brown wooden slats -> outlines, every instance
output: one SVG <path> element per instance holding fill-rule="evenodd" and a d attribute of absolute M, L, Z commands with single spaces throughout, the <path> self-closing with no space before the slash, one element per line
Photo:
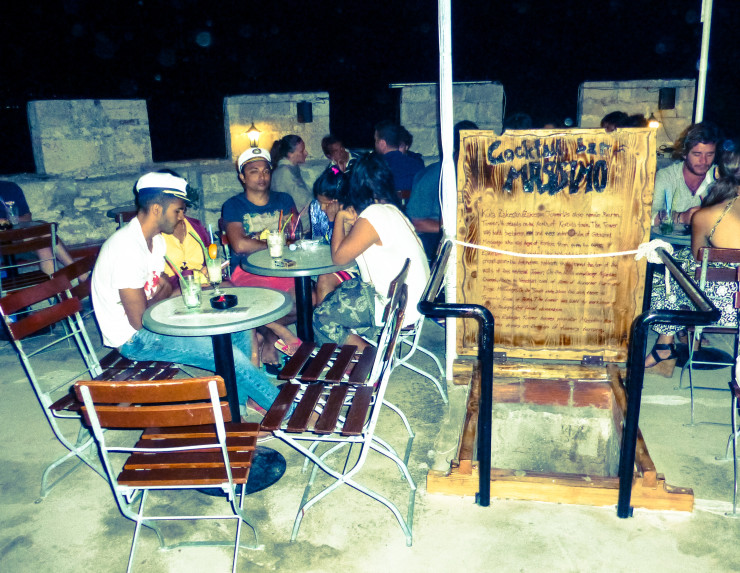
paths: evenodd
<path fill-rule="evenodd" d="M 707 269 L 706 280 L 714 282 L 737 282 L 737 268 L 723 268 L 709 267 Z M 696 267 L 694 275 L 694 279 L 699 282 L 701 275 L 701 267 Z"/>
<path fill-rule="evenodd" d="M 133 453 L 127 460 L 124 466 L 124 470 L 193 468 L 216 468 L 223 467 L 223 456 L 220 450 L 215 452 L 200 451 L 196 452 L 165 452 L 149 453 L 143 452 Z M 229 452 L 229 459 L 232 467 L 248 467 L 252 462 L 254 447 L 248 449 L 241 449 Z"/>
<path fill-rule="evenodd" d="M 72 411 L 79 412 L 82 406 L 81 402 L 76 397 L 70 388 L 70 392 L 59 399 L 49 406 L 49 409 L 56 412 L 63 411 Z"/>
<path fill-rule="evenodd" d="M 101 359 L 100 363 L 103 368 L 111 368 L 124 369 L 132 366 L 135 362 L 122 356 L 118 350 L 112 350 Z"/>
<path fill-rule="evenodd" d="M 339 383 L 350 365 L 355 355 L 357 348 L 355 345 L 346 345 L 342 346 L 331 367 L 324 377 L 325 381 L 330 382 Z"/>
<path fill-rule="evenodd" d="M 319 399 L 324 391 L 324 385 L 320 383 L 317 383 L 308 385 L 301 399 L 291 417 L 286 428 L 287 432 L 302 432 L 307 430 L 311 415 L 314 411 Z"/>
<path fill-rule="evenodd" d="M 95 402 L 112 403 L 128 402 L 135 403 L 159 403 L 164 402 L 202 400 L 209 400 L 210 396 L 203 381 L 216 380 L 219 397 L 223 397 L 226 393 L 223 379 L 217 376 L 210 377 L 178 379 L 174 380 L 136 381 L 127 381 L 120 384 L 110 384 L 95 382 L 82 382 L 89 388 L 91 396 Z M 81 399 L 79 392 L 77 397 Z"/>
<path fill-rule="evenodd" d="M 172 437 L 187 438 L 203 438 L 215 435 L 215 424 L 205 424 L 207 425 L 193 426 L 155 427 L 145 429 L 140 439 L 159 439 Z M 259 424 L 252 423 L 228 422 L 223 425 L 228 436 L 241 437 L 256 437 L 259 431 Z"/>
<path fill-rule="evenodd" d="M 364 350 L 360 358 L 350 374 L 349 379 L 350 384 L 364 384 L 367 380 L 371 372 L 377 350 L 374 346 L 367 346 Z"/>
<path fill-rule="evenodd" d="M 46 233 L 46 236 L 41 236 L 9 244 L 4 244 L 0 245 L 0 254 L 4 255 L 14 255 L 37 251 L 43 248 L 51 248 L 52 244 L 50 235 Z"/>
<path fill-rule="evenodd" d="M 269 431 L 273 431 L 279 429 L 285 416 L 289 410 L 300 388 L 298 384 L 285 383 L 282 387 L 278 396 L 263 419 L 261 425 L 262 429 Z"/>
<path fill-rule="evenodd" d="M 31 313 L 9 325 L 9 329 L 16 340 L 20 340 L 42 329 L 57 323 L 78 312 L 81 307 L 78 299 L 68 299 L 52 306 L 38 310 Z M 15 311 L 6 312 L 6 314 L 11 314 Z"/>
<path fill-rule="evenodd" d="M 329 344 L 323 344 L 311 361 L 303 370 L 300 376 L 300 379 L 305 382 L 310 382 L 318 380 L 325 369 L 334 356 L 334 352 L 337 346 L 336 344 L 331 343 Z"/>
<path fill-rule="evenodd" d="M 187 444 L 201 446 L 217 443 L 217 437 L 215 434 L 208 436 L 204 436 L 193 438 L 187 438 L 185 433 L 161 439 L 150 439 L 142 437 L 137 443 L 135 447 L 148 448 L 164 448 L 179 447 L 183 445 L 183 441 L 187 440 Z M 257 431 L 248 436 L 241 436 L 237 435 L 233 436 L 227 435 L 226 442 L 228 451 L 237 451 L 245 449 L 245 447 L 256 447 Z M 217 448 L 208 448 L 200 451 L 221 451 Z M 255 428 L 259 428 L 259 424 L 254 424 Z"/>
<path fill-rule="evenodd" d="M 140 428 L 148 426 L 180 426 L 189 423 L 198 425 L 213 423 L 213 413 L 210 401 L 197 404 L 193 404 L 186 408 L 181 405 L 141 406 L 97 405 L 96 409 L 101 426 L 109 428 Z M 222 415 L 228 416 L 229 409 L 227 402 L 221 402 Z M 88 421 L 87 411 L 83 406 L 82 412 Z"/>
<path fill-rule="evenodd" d="M 344 385 L 332 387 L 325 405 L 321 414 L 314 428 L 315 432 L 321 434 L 329 434 L 333 433 L 348 391 L 348 386 Z"/>
<path fill-rule="evenodd" d="M 308 342 L 303 342 L 298 349 L 282 369 L 278 376 L 278 379 L 283 380 L 289 380 L 296 377 L 310 357 L 315 348 L 315 344 Z"/>
<path fill-rule="evenodd" d="M 350 409 L 346 416 L 344 425 L 341 432 L 344 435 L 361 435 L 367 416 L 368 410 L 370 406 L 374 390 L 373 386 L 364 386 L 356 389 Z"/>
<path fill-rule="evenodd" d="M 40 270 L 34 270 L 32 271 L 26 272 L 13 276 L 3 278 L 2 282 L 4 291 L 13 291 L 22 289 L 45 282 L 50 276 Z"/>
<path fill-rule="evenodd" d="M 227 481 L 225 468 L 178 468 L 176 469 L 139 470 L 124 470 L 118 475 L 118 484 L 134 487 L 155 486 L 197 485 L 201 486 L 212 485 L 219 485 Z M 241 484 L 246 483 L 250 468 L 232 468 L 233 481 Z"/>

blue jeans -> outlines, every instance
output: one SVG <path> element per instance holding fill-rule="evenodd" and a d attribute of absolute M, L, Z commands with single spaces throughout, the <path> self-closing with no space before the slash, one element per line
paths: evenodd
<path fill-rule="evenodd" d="M 198 337 L 160 335 L 143 328 L 135 333 L 120 349 L 120 353 L 127 358 L 134 360 L 156 360 L 173 362 L 192 366 L 206 370 L 215 371 L 214 357 L 212 339 L 206 336 Z M 239 403 L 243 406 L 249 398 L 268 410 L 280 391 L 251 362 L 251 330 L 232 333 L 232 343 L 236 376 L 236 381 Z"/>

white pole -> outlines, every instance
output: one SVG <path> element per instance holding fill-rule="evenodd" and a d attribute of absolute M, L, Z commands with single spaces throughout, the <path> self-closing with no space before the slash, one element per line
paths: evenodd
<path fill-rule="evenodd" d="M 457 197 L 456 176 L 453 155 L 453 129 L 454 119 L 453 115 L 451 16 L 451 0 L 438 0 L 439 20 L 438 24 L 439 36 L 440 70 L 439 90 L 442 157 L 440 184 L 442 212 L 442 219 L 444 238 L 456 238 Z M 446 380 L 453 380 L 452 365 L 456 355 L 456 330 L 455 320 L 449 318 L 446 322 Z M 456 249 L 453 248 L 447 268 L 446 285 L 446 302 L 451 303 L 456 301 Z"/>
<path fill-rule="evenodd" d="M 702 39 L 699 66 L 699 73 L 697 91 L 695 117 L 695 123 L 700 123 L 703 119 L 704 103 L 705 97 L 708 56 L 710 40 L 711 22 L 713 4 L 713 0 L 702 0 L 701 21 L 703 22 Z"/>

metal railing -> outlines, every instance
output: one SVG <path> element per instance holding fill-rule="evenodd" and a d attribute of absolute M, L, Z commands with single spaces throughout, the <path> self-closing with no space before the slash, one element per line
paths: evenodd
<path fill-rule="evenodd" d="M 655 251 L 671 274 L 698 310 L 693 311 L 649 310 L 647 300 L 643 312 L 632 323 L 628 350 L 626 388 L 627 404 L 619 466 L 619 492 L 617 510 L 618 517 L 625 518 L 633 514 L 630 506 L 642 389 L 644 377 L 644 357 L 646 352 L 648 329 L 653 323 L 668 323 L 681 326 L 705 326 L 718 320 L 720 312 L 695 283 L 679 266 L 670 254 L 660 248 Z M 444 281 L 446 269 L 453 243 L 448 241 L 442 245 L 434 262 L 429 281 L 417 306 L 418 310 L 425 316 L 473 318 L 479 323 L 478 342 L 478 359 L 480 364 L 481 378 L 477 435 L 477 450 L 479 466 L 479 490 L 475 500 L 480 506 L 490 505 L 490 485 L 494 327 L 494 318 L 490 311 L 482 305 L 472 304 L 452 304 L 435 302 Z M 652 268 L 645 279 L 652 280 Z M 646 289 L 646 297 L 650 295 L 650 289 Z"/>

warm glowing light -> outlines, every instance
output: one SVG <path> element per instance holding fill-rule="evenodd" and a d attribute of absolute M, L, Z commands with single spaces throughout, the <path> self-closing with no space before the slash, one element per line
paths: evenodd
<path fill-rule="evenodd" d="M 245 132 L 250 142 L 250 147 L 259 147 L 259 137 L 261 133 L 256 127 L 252 121 L 251 125 L 246 132 Z"/>
<path fill-rule="evenodd" d="M 653 113 L 652 112 L 650 116 L 648 119 L 648 127 L 655 129 L 659 128 L 660 124 L 659 120 L 655 117 Z"/>

